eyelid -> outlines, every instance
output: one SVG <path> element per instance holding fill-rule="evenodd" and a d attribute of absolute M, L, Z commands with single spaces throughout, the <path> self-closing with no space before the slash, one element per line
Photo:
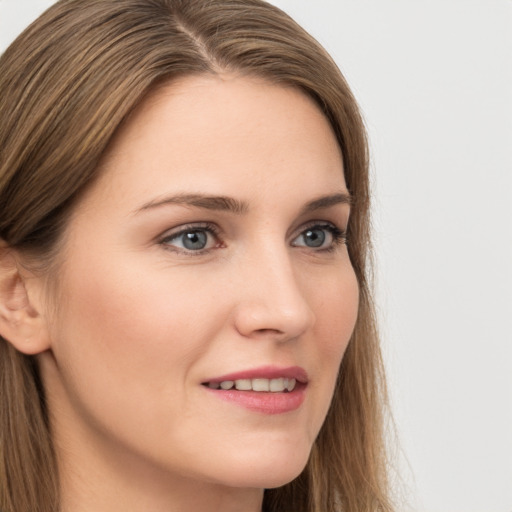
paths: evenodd
<path fill-rule="evenodd" d="M 190 256 L 198 256 L 206 254 L 214 249 L 223 247 L 221 237 L 221 231 L 218 225 L 210 222 L 191 222 L 167 230 L 156 239 L 157 243 L 165 249 L 175 253 Z M 338 246 L 346 244 L 346 230 L 339 227 L 336 222 L 325 220 L 311 220 L 302 225 L 294 231 L 290 243 L 293 247 L 297 247 L 309 249 L 315 252 L 328 252 L 333 250 Z M 190 231 L 205 231 L 217 241 L 216 245 L 202 249 L 194 250 L 180 247 L 169 242 Z M 329 246 L 325 247 L 316 248 L 301 244 L 294 245 L 295 240 L 302 235 L 308 230 L 313 228 L 322 229 L 329 231 L 332 237 L 332 242 Z"/>
<path fill-rule="evenodd" d="M 197 250 L 189 250 L 185 248 L 181 248 L 173 245 L 167 242 L 176 238 L 190 231 L 205 231 L 212 235 L 219 243 L 220 239 L 220 230 L 217 225 L 209 222 L 197 222 L 193 223 L 187 223 L 168 230 L 157 238 L 157 243 L 165 249 L 179 254 L 196 256 L 205 254 L 215 247 L 213 247 Z"/>
<path fill-rule="evenodd" d="M 315 227 L 325 228 L 327 229 L 331 228 L 343 233 L 346 233 L 347 229 L 341 227 L 334 221 L 323 219 L 315 219 L 300 225 L 299 227 L 295 229 L 291 237 L 293 239 L 298 236 L 306 230 Z"/>
<path fill-rule="evenodd" d="M 324 220 L 312 220 L 300 226 L 294 233 L 291 239 L 293 247 L 293 242 L 305 232 L 309 229 L 316 228 L 328 230 L 333 238 L 332 244 L 327 247 L 321 248 L 315 248 L 304 245 L 297 245 L 296 247 L 311 249 L 315 252 L 328 252 L 333 250 L 338 246 L 347 244 L 347 229 L 340 228 L 335 222 Z"/>

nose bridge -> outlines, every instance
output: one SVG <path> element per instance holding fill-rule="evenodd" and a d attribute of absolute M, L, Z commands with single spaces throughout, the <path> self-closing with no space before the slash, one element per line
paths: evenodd
<path fill-rule="evenodd" d="M 260 245 L 260 249 L 248 256 L 243 274 L 242 294 L 237 317 L 237 329 L 246 336 L 266 334 L 270 334 L 284 340 L 298 337 L 314 323 L 314 315 L 298 279 L 289 250 L 283 242 L 277 243 Z"/>

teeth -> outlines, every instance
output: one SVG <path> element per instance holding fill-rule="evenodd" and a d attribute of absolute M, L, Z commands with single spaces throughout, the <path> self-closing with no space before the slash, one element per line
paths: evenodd
<path fill-rule="evenodd" d="M 241 379 L 235 381 L 235 386 L 237 390 L 252 390 L 252 383 L 250 379 Z"/>
<path fill-rule="evenodd" d="M 268 379 L 259 378 L 255 379 L 241 379 L 234 381 L 228 381 L 208 383 L 208 388 L 215 389 L 229 390 L 235 388 L 241 391 L 273 392 L 283 392 L 285 391 L 292 392 L 296 385 L 296 379 L 282 378 Z"/>
<path fill-rule="evenodd" d="M 284 379 L 285 378 L 276 378 L 278 379 L 274 379 L 270 380 L 270 391 L 275 392 L 282 392 L 285 390 Z"/>
<path fill-rule="evenodd" d="M 296 379 L 292 378 L 293 379 L 289 379 L 288 386 L 287 384 L 286 388 L 289 392 L 292 391 L 295 387 L 296 383 Z"/>
<path fill-rule="evenodd" d="M 252 379 L 252 387 L 253 391 L 267 392 L 270 391 L 270 384 L 269 379 Z"/>

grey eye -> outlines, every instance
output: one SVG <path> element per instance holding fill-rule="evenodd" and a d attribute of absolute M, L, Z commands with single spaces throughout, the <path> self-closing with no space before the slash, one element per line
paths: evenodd
<path fill-rule="evenodd" d="M 161 243 L 170 248 L 176 248 L 183 251 L 195 252 L 199 252 L 203 250 L 207 250 L 215 246 L 216 242 L 216 236 L 211 228 L 191 227 L 182 230 L 163 239 Z"/>
<path fill-rule="evenodd" d="M 206 232 L 197 230 L 187 232 L 180 235 L 181 241 L 184 248 L 190 250 L 200 250 L 205 248 L 208 242 L 208 238 Z"/>
<path fill-rule="evenodd" d="M 324 228 L 313 228 L 305 231 L 301 234 L 305 246 L 316 248 L 321 247 L 325 242 L 326 238 L 326 232 Z"/>
<path fill-rule="evenodd" d="M 303 231 L 293 242 L 293 246 L 300 246 L 314 248 L 323 248 L 327 242 L 331 246 L 333 237 L 331 232 L 328 227 L 318 226 L 314 226 Z"/>
<path fill-rule="evenodd" d="M 345 231 L 340 230 L 337 226 L 330 224 L 319 224 L 308 227 L 299 233 L 299 235 L 293 240 L 291 245 L 295 247 L 305 247 L 318 250 L 333 250 L 338 245 L 346 243 L 346 236 Z"/>

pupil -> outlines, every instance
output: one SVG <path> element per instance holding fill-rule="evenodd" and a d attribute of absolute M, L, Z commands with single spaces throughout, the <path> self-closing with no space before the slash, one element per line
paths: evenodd
<path fill-rule="evenodd" d="M 324 231 L 319 229 L 310 230 L 306 231 L 305 236 L 305 242 L 307 246 L 312 247 L 318 247 L 322 246 L 325 241 L 326 236 Z"/>
<path fill-rule="evenodd" d="M 192 250 L 199 250 L 203 249 L 206 245 L 207 241 L 207 235 L 203 232 L 197 231 L 193 231 L 188 233 L 184 234 L 183 239 L 183 244 L 185 248 Z"/>

